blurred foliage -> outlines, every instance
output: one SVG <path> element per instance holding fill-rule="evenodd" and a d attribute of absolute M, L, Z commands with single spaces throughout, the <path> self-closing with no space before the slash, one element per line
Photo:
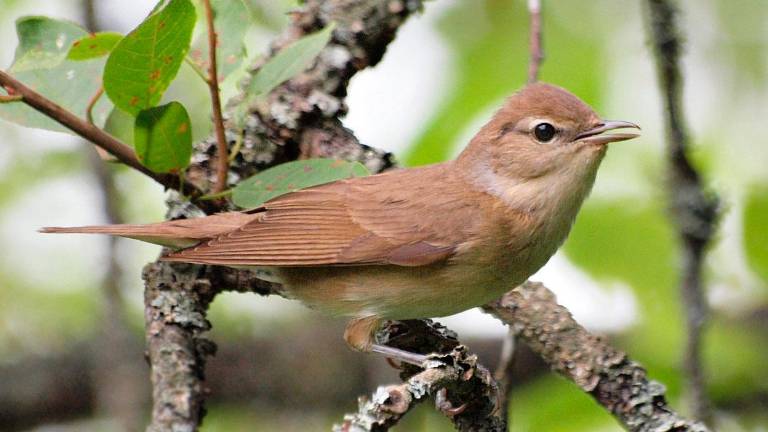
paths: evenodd
<path fill-rule="evenodd" d="M 87 107 L 101 85 L 101 76 L 104 65 L 103 59 L 82 62 L 65 59 L 73 42 L 88 34 L 83 28 L 71 22 L 41 17 L 25 17 L 17 21 L 16 25 L 19 42 L 13 64 L 9 70 L 18 80 L 79 116 L 85 116 Z M 57 131 L 67 131 L 62 126 L 22 103 L 0 104 L 0 118 L 26 126 Z M 113 105 L 104 98 L 96 104 L 92 111 L 94 124 L 103 125 Z"/>
<path fill-rule="evenodd" d="M 659 105 L 644 39 L 638 5 L 630 0 L 582 2 L 544 0 L 544 44 L 546 57 L 541 78 L 570 89 L 602 113 L 613 114 L 617 107 L 652 119 L 642 139 L 611 151 L 598 178 L 598 188 L 615 187 L 588 200 L 563 251 L 571 262 L 607 290 L 618 280 L 631 288 L 638 308 L 634 325 L 613 336 L 617 345 L 646 367 L 651 377 L 666 384 L 674 406 L 682 409 L 683 387 L 680 368 L 684 333 L 678 289 L 678 243 L 666 213 Z M 768 333 L 764 316 L 768 307 L 768 172 L 740 167 L 764 166 L 768 159 L 765 141 L 743 138 L 732 123 L 754 125 L 767 115 L 763 102 L 768 84 L 768 38 L 764 30 L 768 15 L 768 3 L 759 0 L 687 2 L 681 2 L 689 47 L 686 56 L 686 108 L 697 147 L 693 155 L 706 177 L 729 205 L 705 273 L 727 293 L 725 302 L 712 297 L 713 317 L 706 330 L 703 355 L 709 392 L 718 409 L 720 431 L 760 431 L 768 427 L 768 371 Z M 459 0 L 443 5 L 434 30 L 451 53 L 450 67 L 438 75 L 448 83 L 403 159 L 410 166 L 445 160 L 455 153 L 457 144 L 510 93 L 524 84 L 528 59 L 528 27 L 523 0 Z M 0 256 L 0 352 L 8 360 L 29 352 L 55 350 L 93 333 L 99 309 L 95 277 L 83 277 L 77 271 L 88 267 L 77 254 L 56 255 L 68 269 L 58 283 L 69 289 L 35 284 L 6 256 Z M 30 147 L 26 129 L 9 128 L 0 149 L 0 175 L 0 219 L 5 224 L 16 204 L 30 197 L 45 204 L 45 185 L 75 176 L 87 169 L 79 146 Z M 516 387 L 511 402 L 512 431 L 620 431 L 611 416 L 573 385 L 550 374 Z M 213 405 L 203 427 L 204 431 L 325 430 L 355 405 L 354 401 L 332 413 L 258 406 L 244 399 L 240 405 Z M 169 89 L 165 100 L 179 99 L 189 108 L 196 140 L 205 135 L 210 114 L 205 86 L 189 66 L 182 66 L 178 80 Z M 250 59 L 261 53 L 270 37 L 280 30 L 294 1 L 247 0 L 248 7 L 258 22 L 246 38 Z M 234 311 L 217 302 L 211 317 L 217 330 L 235 337 L 247 337 L 261 318 L 243 308 Z M 396 431 L 450 431 L 449 423 L 425 402 Z M 135 222 L 157 219 L 159 203 L 149 211 L 142 200 L 147 188 L 135 189 L 138 179 L 119 177 L 122 191 L 133 191 L 126 201 L 132 205 Z M 116 110 L 107 122 L 110 133 L 132 142 L 133 119 Z M 3 230 L 1 240 L 24 249 L 23 235 L 12 228 Z M 24 2 L 2 0 L 6 27 Z M 246 65 L 224 83 L 231 95 Z M 622 162 L 640 166 L 640 176 L 625 176 Z M 136 302 L 130 301 L 132 314 L 139 317 L 140 293 L 135 291 Z M 125 260 L 135 262 L 135 273 L 151 253 Z M 643 60 L 618 69 L 624 58 Z M 131 289 L 138 291 L 139 280 L 133 275 Z M 9 40 L 0 49 L 13 50 Z M 426 3 L 427 10 L 443 2 Z M 617 50 L 616 42 L 631 42 Z M 630 76 L 615 76 L 617 69 Z"/>
<path fill-rule="evenodd" d="M 762 277 L 764 281 L 768 284 L 768 185 L 764 185 L 754 188 L 749 192 L 744 210 L 744 242 L 748 262 L 756 273 Z"/>

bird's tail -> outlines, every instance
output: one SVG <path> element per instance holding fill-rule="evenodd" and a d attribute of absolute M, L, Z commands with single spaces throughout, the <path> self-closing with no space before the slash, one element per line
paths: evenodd
<path fill-rule="evenodd" d="M 177 248 L 184 248 L 193 246 L 205 240 L 210 239 L 234 230 L 258 218 L 259 214 L 248 214 L 237 212 L 230 212 L 200 218 L 175 220 L 150 224 L 128 224 L 93 226 L 71 227 L 44 227 L 38 231 L 42 233 L 68 233 L 101 234 L 112 235 L 135 239 L 151 243 Z"/>

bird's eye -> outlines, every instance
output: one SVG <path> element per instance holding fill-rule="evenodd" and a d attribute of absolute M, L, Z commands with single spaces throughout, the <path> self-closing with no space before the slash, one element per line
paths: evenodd
<path fill-rule="evenodd" d="M 554 126 L 549 123 L 544 122 L 537 124 L 534 128 L 534 135 L 537 140 L 541 142 L 548 142 L 553 139 L 557 132 Z"/>

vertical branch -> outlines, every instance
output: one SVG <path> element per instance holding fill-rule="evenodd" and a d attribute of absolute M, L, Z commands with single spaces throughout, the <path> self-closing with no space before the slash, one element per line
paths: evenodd
<path fill-rule="evenodd" d="M 544 59 L 542 43 L 541 1 L 542 0 L 528 0 L 527 2 L 530 19 L 530 31 L 529 35 L 530 53 L 530 59 L 528 71 L 528 83 L 535 83 L 538 79 L 540 66 Z"/>
<path fill-rule="evenodd" d="M 213 296 L 210 280 L 201 277 L 199 273 L 200 266 L 188 265 L 173 266 L 167 263 L 153 263 L 146 266 L 144 272 L 145 286 L 145 326 L 148 360 L 151 366 L 151 377 L 153 402 L 151 422 L 147 428 L 147 432 L 174 431 L 197 431 L 204 414 L 205 390 L 203 381 L 206 357 L 215 352 L 215 344 L 200 336 L 211 328 L 206 318 L 207 307 Z"/>
<path fill-rule="evenodd" d="M 681 37 L 677 22 L 677 10 L 669 0 L 647 0 L 647 13 L 665 112 L 665 123 L 667 147 L 669 194 L 671 217 L 676 226 L 682 247 L 682 273 L 680 287 L 685 309 L 687 332 L 684 361 L 691 411 L 694 416 L 705 421 L 711 420 L 711 411 L 705 391 L 705 381 L 700 358 L 702 332 L 707 316 L 707 305 L 701 281 L 702 262 L 708 244 L 716 228 L 719 206 L 717 197 L 704 191 L 700 175 L 689 161 L 687 154 L 689 141 L 685 128 L 681 96 L 682 90 L 682 79 L 680 69 Z"/>
<path fill-rule="evenodd" d="M 217 180 L 212 193 L 218 193 L 224 191 L 227 187 L 227 183 L 229 167 L 229 161 L 228 146 L 224 128 L 217 67 L 217 35 L 214 23 L 213 11 L 211 5 L 210 0 L 203 0 L 205 10 L 208 33 L 209 53 L 210 58 L 209 63 L 209 70 L 207 81 L 211 95 L 214 126 L 215 134 L 217 142 Z"/>
<path fill-rule="evenodd" d="M 513 385 L 512 381 L 513 371 L 516 355 L 517 335 L 512 325 L 510 328 L 503 341 L 498 365 L 493 377 L 497 381 L 499 388 L 499 407 L 502 409 L 501 416 L 508 429 L 511 425 L 509 415 L 509 406 L 511 398 Z"/>
<path fill-rule="evenodd" d="M 512 371 L 515 361 L 515 349 L 517 334 L 511 326 L 503 341 L 499 364 L 493 376 L 499 382 L 501 399 L 499 404 L 503 410 L 502 415 L 505 423 L 509 428 L 509 403 L 512 392 Z M 527 0 L 530 23 L 529 36 L 530 56 L 528 68 L 528 84 L 538 82 L 539 71 L 544 58 L 542 43 L 541 0 Z"/>

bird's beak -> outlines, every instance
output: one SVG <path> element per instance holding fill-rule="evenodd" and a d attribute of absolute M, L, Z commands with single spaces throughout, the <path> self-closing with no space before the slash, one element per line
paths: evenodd
<path fill-rule="evenodd" d="M 635 138 L 639 136 L 639 134 L 631 133 L 622 133 L 604 134 L 604 132 L 626 128 L 634 128 L 640 130 L 639 126 L 633 123 L 624 121 L 613 121 L 607 120 L 602 122 L 597 126 L 578 135 L 575 139 L 591 144 L 604 145 L 609 143 L 627 140 Z"/>

